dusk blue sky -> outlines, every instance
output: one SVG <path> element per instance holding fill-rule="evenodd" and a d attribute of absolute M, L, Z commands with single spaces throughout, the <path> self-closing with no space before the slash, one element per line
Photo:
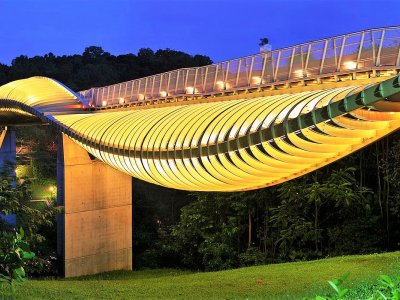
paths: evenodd
<path fill-rule="evenodd" d="M 291 0 L 275 1 L 263 0 L 0 0 L 0 62 L 10 64 L 13 58 L 22 54 L 30 56 L 41 55 L 51 52 L 58 55 L 82 53 L 86 46 L 96 45 L 113 54 L 137 53 L 140 48 L 148 47 L 154 49 L 169 48 L 195 54 L 207 55 L 216 62 L 257 53 L 259 38 L 268 37 L 274 49 L 308 41 L 369 28 L 393 25 L 400 25 L 400 0 L 382 0 L 367 1 L 335 0 L 305 0 L 301 1 Z"/>

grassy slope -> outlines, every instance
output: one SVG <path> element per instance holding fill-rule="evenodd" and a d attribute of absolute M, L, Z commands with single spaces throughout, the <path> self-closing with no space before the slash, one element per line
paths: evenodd
<path fill-rule="evenodd" d="M 347 287 L 362 286 L 375 280 L 379 274 L 400 275 L 400 252 L 393 253 L 340 257 L 316 261 L 280 264 L 252 267 L 226 271 L 206 273 L 196 273 L 174 270 L 152 270 L 128 272 L 124 271 L 114 272 L 74 279 L 58 280 L 32 280 L 17 287 L 16 299 L 174 299 L 178 298 L 185 299 L 299 299 L 303 296 L 331 292 L 326 281 L 338 277 L 347 272 L 351 273 Z M 269 284 L 256 284 L 257 279 L 269 280 Z"/>

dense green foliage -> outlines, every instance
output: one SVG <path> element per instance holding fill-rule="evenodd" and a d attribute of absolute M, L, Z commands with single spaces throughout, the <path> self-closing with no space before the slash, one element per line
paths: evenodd
<path fill-rule="evenodd" d="M 24 239 L 25 234 L 21 227 L 19 232 L 7 232 L 3 231 L 0 235 L 0 284 L 7 283 L 11 287 L 11 291 L 15 293 L 15 282 L 21 283 L 26 281 L 26 275 L 24 267 L 24 263 L 29 260 L 35 257 L 35 253 L 31 252 L 28 244 Z"/>
<path fill-rule="evenodd" d="M 29 180 L 25 179 L 20 180 L 14 184 L 13 179 L 2 175 L 0 178 L 0 213 L 5 215 L 10 214 L 16 214 L 17 228 L 21 227 L 25 229 L 25 238 L 33 250 L 37 255 L 33 260 L 28 262 L 27 269 L 32 275 L 53 275 L 57 274 L 56 256 L 56 232 L 55 217 L 62 209 L 52 205 L 44 209 L 40 209 L 34 206 L 31 201 L 31 191 L 29 188 Z M 2 219 L 0 219 L 0 232 L 12 232 L 15 230 L 11 226 Z"/>
<path fill-rule="evenodd" d="M 400 202 L 399 174 L 400 162 L 400 144 L 397 132 L 370 146 L 331 165 L 299 178 L 274 187 L 241 193 L 193 193 L 191 203 L 182 206 L 180 217 L 175 223 L 160 224 L 147 227 L 147 233 L 152 230 L 152 243 L 142 250 L 152 254 L 150 266 L 178 266 L 186 268 L 205 270 L 218 270 L 260 264 L 313 259 L 340 255 L 379 252 L 400 249 L 400 220 L 399 216 Z M 146 208 L 150 215 L 156 215 L 160 213 L 158 205 L 153 205 Z M 139 266 L 146 265 L 146 261 L 142 262 L 139 254 Z M 147 238 L 146 232 L 137 238 Z M 133 208 L 140 211 L 141 207 Z"/>
<path fill-rule="evenodd" d="M 349 280 L 344 283 L 343 288 L 349 288 L 353 293 L 346 299 L 365 299 L 375 287 L 376 279 L 380 274 L 387 274 L 393 277 L 400 276 L 400 269 L 399 252 L 391 253 L 357 256 L 339 257 L 314 261 L 289 263 L 250 267 L 233 270 L 214 272 L 202 272 L 198 273 L 173 269 L 164 269 L 137 271 L 120 271 L 84 277 L 61 280 L 30 280 L 18 288 L 16 299 L 143 299 L 266 299 L 270 300 L 279 299 L 298 299 L 331 293 L 331 289 L 327 281 L 341 274 L 350 273 Z M 7 294 L 7 290 L 0 291 L 0 297 Z"/>

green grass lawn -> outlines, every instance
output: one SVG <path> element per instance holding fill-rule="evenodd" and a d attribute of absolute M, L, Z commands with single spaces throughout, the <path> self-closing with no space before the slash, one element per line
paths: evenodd
<path fill-rule="evenodd" d="M 55 280 L 32 280 L 17 286 L 16 299 L 300 299 L 304 296 L 311 296 L 331 292 L 326 281 L 338 277 L 345 273 L 350 272 L 347 287 L 363 290 L 381 274 L 400 275 L 400 252 L 393 253 L 339 257 L 315 261 L 279 264 L 244 268 L 226 271 L 203 273 L 174 270 L 170 269 L 135 271 L 121 271 L 71 279 Z M 263 284 L 256 283 L 258 279 L 263 279 Z M 350 299 L 364 299 L 354 296 Z M 269 284 L 264 284 L 267 279 Z"/>

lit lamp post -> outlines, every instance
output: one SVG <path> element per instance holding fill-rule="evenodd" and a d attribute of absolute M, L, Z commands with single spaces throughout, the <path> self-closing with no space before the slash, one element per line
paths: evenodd
<path fill-rule="evenodd" d="M 50 186 L 49 188 L 50 194 L 50 201 L 52 199 L 54 191 L 55 191 L 55 187 L 54 186 Z"/>

